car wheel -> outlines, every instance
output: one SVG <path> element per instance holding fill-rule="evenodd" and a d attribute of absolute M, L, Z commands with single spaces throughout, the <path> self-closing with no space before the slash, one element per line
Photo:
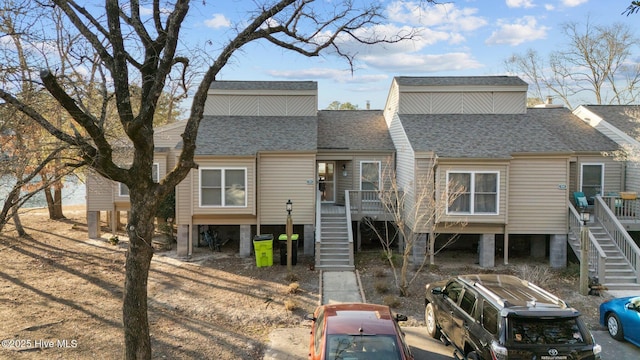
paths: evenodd
<path fill-rule="evenodd" d="M 477 352 L 473 351 L 471 352 L 470 352 L 466 355 L 466 359 L 471 360 L 480 360 L 480 358 Z"/>
<path fill-rule="evenodd" d="M 428 335 L 434 338 L 439 338 L 441 334 L 440 335 L 440 330 L 438 327 L 436 319 L 433 305 L 430 303 L 426 305 L 425 312 L 425 319 L 427 331 Z"/>
<path fill-rule="evenodd" d="M 621 323 L 620 320 L 616 314 L 608 314 L 606 320 L 607 328 L 609 333 L 611 337 L 617 340 L 623 340 L 624 335 L 623 332 L 623 328 Z"/>

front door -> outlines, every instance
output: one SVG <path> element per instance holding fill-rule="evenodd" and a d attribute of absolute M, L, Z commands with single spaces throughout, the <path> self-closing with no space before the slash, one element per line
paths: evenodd
<path fill-rule="evenodd" d="M 321 200 L 324 202 L 335 202 L 335 162 L 318 162 L 317 164 L 318 188 L 321 193 Z"/>
<path fill-rule="evenodd" d="M 593 205 L 593 202 L 596 195 L 602 195 L 604 190 L 603 188 L 604 164 L 600 164 L 596 163 L 588 164 L 584 163 L 586 164 L 582 164 L 581 189 L 588 201 L 589 205 Z"/>

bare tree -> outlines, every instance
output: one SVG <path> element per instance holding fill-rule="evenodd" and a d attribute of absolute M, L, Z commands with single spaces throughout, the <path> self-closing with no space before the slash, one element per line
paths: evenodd
<path fill-rule="evenodd" d="M 61 11 L 65 17 L 67 31 L 75 30 L 84 42 L 73 49 L 74 67 L 92 69 L 91 74 L 98 74 L 110 88 L 101 88 L 104 99 L 100 112 L 86 106 L 81 95 L 88 89 L 78 86 L 65 86 L 64 79 L 68 76 L 49 64 L 39 73 L 42 84 L 72 119 L 74 124 L 70 129 L 57 127 L 55 121 L 22 101 L 6 86 L 0 90 L 0 98 L 20 110 L 61 141 L 79 149 L 78 156 L 102 176 L 124 184 L 129 188 L 131 208 L 128 214 L 127 231 L 130 241 L 127 253 L 123 308 L 125 344 L 125 359 L 151 359 L 151 346 L 147 313 L 147 281 L 153 251 L 151 241 L 154 230 L 153 219 L 157 207 L 197 164 L 193 160 L 197 133 L 210 85 L 236 52 L 249 43 L 264 40 L 276 46 L 310 57 L 330 50 L 353 66 L 354 54 L 339 46 L 345 39 L 367 44 L 399 41 L 412 38 L 414 33 L 410 32 L 388 37 L 380 35 L 373 30 L 382 18 L 383 5 L 377 1 L 357 6 L 350 0 L 332 2 L 328 8 L 324 2 L 309 0 L 283 0 L 266 2 L 249 15 L 233 38 L 220 45 L 220 50 L 203 71 L 201 83 L 196 88 L 183 136 L 183 146 L 175 168 L 156 184 L 152 177 L 154 148 L 153 123 L 159 98 L 172 79 L 183 82 L 181 75 L 192 63 L 181 46 L 180 30 L 191 6 L 188 0 L 163 1 L 153 0 L 150 18 L 142 15 L 140 1 L 132 0 L 123 6 L 117 0 L 106 0 L 103 9 L 93 6 L 90 10 L 73 0 L 49 0 L 37 5 Z M 133 156 L 125 167 L 114 160 L 114 146 L 107 130 L 107 94 L 114 94 L 119 123 L 133 147 Z M 140 83 L 141 92 L 138 103 L 134 105 L 130 84 L 136 81 Z"/>
<path fill-rule="evenodd" d="M 545 60 L 534 50 L 529 50 L 523 54 L 515 54 L 506 60 L 505 64 L 508 70 L 521 75 L 532 87 L 531 96 L 543 99 L 550 95 L 558 96 L 568 108 L 573 108 L 572 101 L 580 98 L 594 99 L 596 104 L 629 104 L 637 101 L 640 95 L 638 87 L 640 83 L 640 64 L 632 60 L 633 49 L 638 47 L 639 42 L 628 25 L 620 23 L 601 26 L 587 22 L 584 26 L 574 22 L 563 24 L 563 31 L 568 44 L 562 48 L 554 52 Z"/>
<path fill-rule="evenodd" d="M 382 230 L 373 218 L 365 218 L 364 222 L 374 233 L 382 245 L 384 254 L 389 263 L 393 273 L 395 284 L 401 296 L 408 296 L 410 286 L 427 264 L 434 264 L 436 254 L 457 239 L 457 234 L 450 235 L 437 250 L 435 246 L 436 237 L 448 227 L 457 226 L 465 226 L 466 222 L 461 220 L 444 222 L 441 221 L 448 207 L 459 197 L 463 190 L 459 185 L 451 183 L 449 187 L 439 187 L 436 178 L 433 167 L 413 185 L 410 190 L 403 188 L 399 183 L 396 172 L 389 160 L 382 172 L 383 188 L 378 190 L 378 197 L 386 214 L 392 219 L 390 223 L 385 221 Z M 399 264 L 396 264 L 396 249 L 400 257 Z M 409 275 L 412 269 L 414 274 Z"/>
<path fill-rule="evenodd" d="M 623 14 L 630 15 L 640 11 L 640 1 L 632 1 L 631 3 L 623 13 Z"/>

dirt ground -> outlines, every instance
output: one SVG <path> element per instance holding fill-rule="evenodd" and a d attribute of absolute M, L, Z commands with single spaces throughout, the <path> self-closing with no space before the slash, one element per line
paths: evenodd
<path fill-rule="evenodd" d="M 26 212 L 21 219 L 30 236 L 18 239 L 12 226 L 8 226 L 0 236 L 0 337 L 2 344 L 0 359 L 121 359 L 123 349 L 122 302 L 126 240 L 121 234 L 119 245 L 109 245 L 107 232 L 101 240 L 87 240 L 86 215 L 82 207 L 65 209 L 65 221 L 51 221 L 44 210 Z M 212 252 L 205 248 L 197 248 L 191 259 L 176 258 L 174 250 L 155 252 L 148 283 L 150 331 L 154 358 L 261 359 L 273 328 L 309 326 L 301 317 L 318 305 L 319 273 L 310 266 L 313 260 L 299 253 L 294 272 L 297 281 L 291 281 L 284 266 L 279 265 L 279 252 L 274 250 L 274 266 L 257 268 L 254 258 L 239 258 L 237 254 L 238 244 L 232 241 L 224 246 L 221 252 Z M 357 265 L 368 302 L 392 304 L 395 311 L 409 316 L 408 326 L 424 325 L 423 289 L 425 283 L 455 274 L 485 271 L 473 264 L 473 257 L 459 252 L 443 255 L 437 259 L 438 265 L 427 269 L 413 283 L 408 297 L 398 297 L 393 286 L 393 275 L 377 250 L 358 252 Z M 578 279 L 568 273 L 545 272 L 543 276 L 547 287 L 584 313 L 588 324 L 597 328 L 597 306 L 603 301 L 602 297 L 577 295 Z M 495 268 L 499 272 L 517 273 L 519 264 Z"/>

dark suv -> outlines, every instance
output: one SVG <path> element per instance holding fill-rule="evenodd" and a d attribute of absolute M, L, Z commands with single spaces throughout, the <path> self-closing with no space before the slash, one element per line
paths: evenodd
<path fill-rule="evenodd" d="M 583 322 L 578 311 L 570 307 L 562 300 L 545 290 L 531 283 L 509 275 L 481 274 L 477 275 L 463 275 L 447 280 L 426 285 L 425 304 L 425 319 L 429 335 L 455 347 L 454 355 L 456 359 L 486 359 L 498 360 L 521 359 L 557 360 L 575 360 L 600 359 L 601 346 L 595 343 L 591 334 Z"/>

